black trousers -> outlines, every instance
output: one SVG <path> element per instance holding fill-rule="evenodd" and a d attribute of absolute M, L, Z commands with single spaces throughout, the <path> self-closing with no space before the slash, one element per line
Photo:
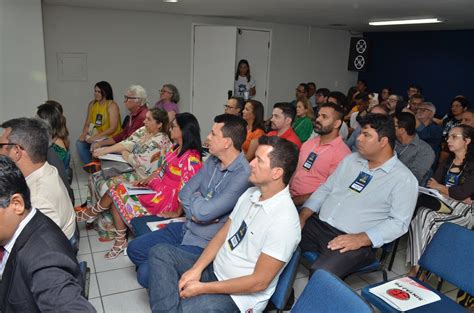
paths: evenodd
<path fill-rule="evenodd" d="M 344 235 L 345 233 L 320 220 L 316 214 L 313 214 L 306 222 L 302 232 L 302 237 L 300 245 L 303 252 L 308 251 L 318 252 L 319 256 L 310 268 L 314 271 L 318 269 L 324 269 L 332 273 L 341 278 L 343 278 L 374 261 L 375 255 L 370 246 L 342 253 L 338 250 L 331 250 L 327 248 L 328 242 L 340 235 Z"/>

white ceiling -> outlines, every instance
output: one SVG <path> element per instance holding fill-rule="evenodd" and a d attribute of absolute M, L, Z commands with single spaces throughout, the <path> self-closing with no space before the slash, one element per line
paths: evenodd
<path fill-rule="evenodd" d="M 474 29 L 474 0 L 179 0 L 179 3 L 164 3 L 160 0 L 43 0 L 45 4 L 50 4 L 85 7 L 133 10 L 215 17 L 226 17 L 268 22 L 307 25 L 311 25 L 316 27 L 345 29 L 355 31 L 406 31 L 468 29 Z M 427 18 L 436 17 L 446 20 L 442 23 L 429 25 L 395 26 L 375 27 L 366 24 L 370 21 L 393 19 Z M 343 24 L 336 27 L 332 24 Z"/>

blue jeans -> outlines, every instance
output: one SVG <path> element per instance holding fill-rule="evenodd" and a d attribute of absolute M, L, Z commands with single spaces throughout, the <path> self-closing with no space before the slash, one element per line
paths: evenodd
<path fill-rule="evenodd" d="M 76 140 L 76 149 L 82 162 L 85 164 L 87 164 L 91 162 L 92 160 L 92 156 L 90 150 L 91 145 L 85 141 Z"/>
<path fill-rule="evenodd" d="M 183 227 L 184 223 L 170 223 L 163 229 L 148 233 L 139 237 L 131 241 L 128 246 L 127 251 L 128 256 L 133 263 L 137 266 L 137 280 L 143 287 L 148 288 L 149 278 L 149 250 L 158 244 L 165 243 L 174 246 L 198 256 L 202 253 L 203 249 L 197 246 L 181 245 L 184 236 Z"/>
<path fill-rule="evenodd" d="M 205 294 L 185 299 L 181 299 L 179 295 L 178 284 L 181 275 L 193 266 L 199 256 L 188 252 L 168 244 L 161 244 L 150 250 L 149 257 L 149 262 L 151 267 L 159 269 L 150 273 L 150 287 L 149 291 L 150 305 L 153 313 L 168 312 L 241 312 L 229 294 Z M 218 280 L 214 273 L 212 263 L 202 273 L 200 282 L 210 282 Z"/>

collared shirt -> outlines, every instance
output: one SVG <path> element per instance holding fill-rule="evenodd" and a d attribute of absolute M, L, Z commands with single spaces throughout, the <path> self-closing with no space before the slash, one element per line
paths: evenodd
<path fill-rule="evenodd" d="M 260 202 L 261 191 L 258 187 L 251 187 L 240 198 L 230 216 L 231 222 L 225 242 L 218 252 L 213 264 L 215 274 L 219 281 L 250 275 L 254 272 L 256 263 L 262 253 L 286 263 L 290 260 L 301 238 L 301 232 L 298 214 L 290 196 L 288 186 L 272 197 Z M 262 312 L 276 287 L 282 268 L 264 291 L 248 294 L 231 294 L 232 299 L 243 313 L 251 309 L 255 312 Z M 233 238 L 236 233 L 240 234 L 240 238 Z"/>
<path fill-rule="evenodd" d="M 301 142 L 299 138 L 291 127 L 281 135 L 279 137 L 287 140 L 294 143 L 297 146 L 298 150 L 301 148 Z M 275 130 L 268 132 L 267 136 L 278 136 L 278 132 Z"/>
<path fill-rule="evenodd" d="M 318 189 L 320 185 L 326 181 L 328 177 L 332 174 L 341 160 L 346 156 L 350 154 L 350 151 L 340 136 L 338 136 L 330 142 L 322 145 L 320 144 L 321 138 L 318 136 L 304 143 L 301 148 L 297 167 L 293 177 L 290 183 L 290 191 L 293 196 L 305 195 L 313 192 Z M 309 170 L 304 167 L 305 163 L 312 152 L 318 155 Z"/>
<path fill-rule="evenodd" d="M 34 216 L 36 212 L 36 208 L 32 208 L 28 214 L 20 223 L 13 236 L 10 240 L 4 247 L 4 254 L 3 259 L 0 265 L 0 277 L 2 276 L 10 254 L 15 243 L 17 239 L 23 230 L 29 222 Z"/>
<path fill-rule="evenodd" d="M 401 144 L 398 140 L 396 141 L 395 150 L 397 153 L 398 158 L 404 165 L 408 167 L 413 174 L 417 179 L 420 184 L 431 167 L 435 159 L 435 155 L 433 149 L 425 142 L 418 137 L 416 134 L 414 138 L 409 144 Z"/>
<path fill-rule="evenodd" d="M 319 219 L 344 232 L 350 234 L 365 232 L 371 240 L 373 247 L 379 247 L 394 240 L 407 232 L 414 210 L 418 194 L 418 182 L 410 171 L 395 155 L 378 168 L 369 169 L 367 160 L 363 158 L 357 152 L 345 157 L 336 170 L 320 188 L 304 203 L 303 207 L 306 207 L 319 214 Z M 372 176 L 372 178 L 360 193 L 349 189 L 362 171 Z"/>
<path fill-rule="evenodd" d="M 419 137 L 430 145 L 435 153 L 435 155 L 439 153 L 443 139 L 443 128 L 440 126 L 433 123 L 430 123 L 430 124 L 426 126 L 422 123 L 420 123 L 420 125 L 416 130 Z"/>
<path fill-rule="evenodd" d="M 141 105 L 136 112 L 132 113 L 129 114 L 130 118 L 127 124 L 122 130 L 121 132 L 116 135 L 112 137 L 115 142 L 116 143 L 120 142 L 128 137 L 141 127 L 142 127 L 147 113 L 149 109 L 145 106 L 147 105 Z"/>
<path fill-rule="evenodd" d="M 183 227 L 185 232 L 182 244 L 199 246 L 205 248 L 209 242 L 217 232 L 224 224 L 238 199 L 241 195 L 250 185 L 248 178 L 250 174 L 250 167 L 242 151 L 235 160 L 226 168 L 222 168 L 222 163 L 217 157 L 213 156 L 208 158 L 199 172 L 191 178 L 188 182 L 181 190 L 179 194 L 179 198 L 182 204 L 187 220 Z M 196 221 L 192 221 L 193 217 Z"/>
<path fill-rule="evenodd" d="M 76 225 L 76 216 L 67 189 L 59 176 L 56 168 L 46 162 L 43 166 L 30 174 L 25 179 L 30 190 L 32 206 L 39 210 L 59 226 L 68 239 L 71 239 L 75 231 Z"/>

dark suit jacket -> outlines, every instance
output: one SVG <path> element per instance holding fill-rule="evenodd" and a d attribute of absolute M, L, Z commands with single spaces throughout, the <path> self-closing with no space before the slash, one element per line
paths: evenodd
<path fill-rule="evenodd" d="M 94 308 L 86 299 L 81 296 L 81 287 L 78 281 L 80 273 L 78 264 L 69 242 L 58 226 L 38 210 L 35 215 L 25 227 L 17 239 L 13 247 L 4 270 L 0 290 L 0 313 L 15 312 L 96 312 Z"/>

